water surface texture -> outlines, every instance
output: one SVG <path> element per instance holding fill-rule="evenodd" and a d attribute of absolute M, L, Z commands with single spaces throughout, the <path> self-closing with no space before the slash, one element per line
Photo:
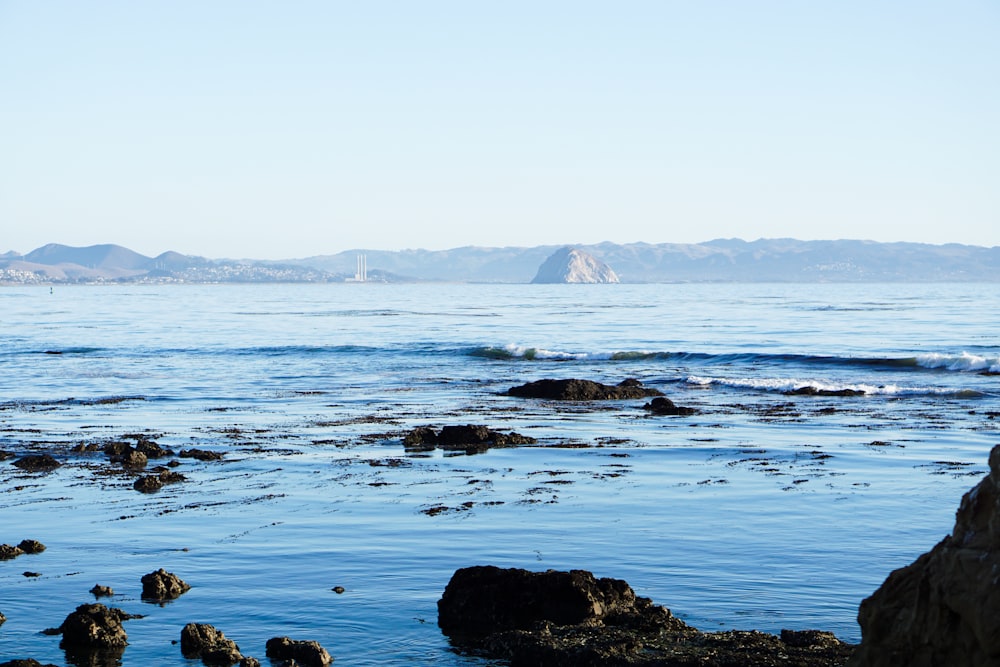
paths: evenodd
<path fill-rule="evenodd" d="M 39 632 L 60 624 L 98 582 L 117 592 L 102 602 L 145 617 L 125 623 L 130 640 L 121 664 L 187 664 L 175 643 L 185 622 L 211 623 L 239 644 L 244 654 L 264 658 L 264 641 L 276 635 L 319 640 L 342 665 L 489 664 L 454 652 L 436 626 L 436 602 L 454 569 L 474 564 L 584 570 L 621 579 L 699 629 L 825 629 L 857 642 L 856 606 L 894 569 L 907 564 L 949 532 L 960 497 L 986 472 L 987 453 L 1000 439 L 1000 296 L 992 285 L 347 285 L 143 286 L 0 288 L 0 450 L 15 455 L 0 463 L 0 544 L 40 539 L 49 549 L 0 563 L 0 657 L 68 664 L 56 638 Z M 634 377 L 698 412 L 684 417 L 651 416 L 641 400 L 578 404 L 507 397 L 507 388 L 536 379 L 575 377 L 613 384 Z M 196 448 L 225 454 L 219 462 L 176 457 L 186 481 L 147 495 L 132 489 L 135 478 L 95 448 L 139 434 L 175 451 Z M 471 423 L 538 438 L 538 444 L 475 454 L 404 450 L 401 437 L 413 427 Z M 191 591 L 163 606 L 142 602 L 140 576 L 162 567 L 190 583 Z M 27 473 L 11 465 L 16 456 L 47 451 L 65 464 L 51 473 Z"/>

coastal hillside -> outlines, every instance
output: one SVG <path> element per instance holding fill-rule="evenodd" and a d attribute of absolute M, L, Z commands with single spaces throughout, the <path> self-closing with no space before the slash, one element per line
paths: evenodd
<path fill-rule="evenodd" d="M 443 282 L 530 283 L 560 246 L 509 247 L 493 248 L 470 246 L 438 251 L 422 250 L 383 251 L 355 249 L 333 254 L 278 261 L 210 259 L 168 252 L 150 258 L 118 245 L 106 244 L 79 248 L 51 243 L 23 255 L 13 250 L 0 255 L 0 284 L 134 282 L 345 282 L 358 280 L 359 256 L 364 256 L 368 282 Z M 737 239 L 722 239 L 696 244 L 605 243 L 572 247 L 593 260 L 595 266 L 603 265 L 623 283 L 723 282 L 1000 282 L 1000 249 L 954 244 L 881 243 L 855 240 L 803 241 L 792 239 L 762 239 L 750 242 Z"/>

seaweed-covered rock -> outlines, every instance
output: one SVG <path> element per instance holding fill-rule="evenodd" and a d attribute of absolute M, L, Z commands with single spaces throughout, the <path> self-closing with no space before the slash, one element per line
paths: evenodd
<path fill-rule="evenodd" d="M 143 599 L 162 601 L 175 599 L 192 588 L 188 584 L 175 575 L 162 569 L 144 575 L 141 579 Z"/>
<path fill-rule="evenodd" d="M 181 650 L 184 657 L 189 659 L 200 658 L 205 665 L 222 665 L 227 666 L 239 663 L 243 658 L 238 646 L 233 640 L 226 638 L 224 634 L 209 624 L 188 623 L 182 630 L 180 640 Z"/>
<path fill-rule="evenodd" d="M 574 401 L 615 400 L 643 398 L 663 395 L 659 390 L 643 387 L 638 380 L 628 379 L 616 385 L 607 385 L 593 381 L 580 379 L 543 379 L 507 389 L 507 395 L 518 397 Z"/>
<path fill-rule="evenodd" d="M 961 499 L 952 533 L 910 565 L 894 571 L 876 591 L 860 605 L 858 619 L 862 633 L 862 642 L 852 664 L 864 667 L 961 665 L 971 667 L 1000 665 L 1000 596 L 996 595 L 1000 569 L 1000 448 L 998 444 L 989 455 L 990 473 Z"/>
<path fill-rule="evenodd" d="M 39 454 L 37 455 L 30 455 L 24 456 L 14 461 L 13 465 L 23 470 L 30 472 L 49 472 L 63 465 L 49 454 Z"/>
<path fill-rule="evenodd" d="M 540 572 L 480 566 L 456 570 L 439 603 L 439 626 L 456 647 L 472 654 L 510 661 L 511 667 L 597 667 L 618 666 L 669 667 L 842 667 L 854 648 L 821 631 L 783 631 L 781 637 L 759 632 L 737 632 L 703 633 L 673 616 L 669 610 L 635 594 L 624 580 L 598 579 L 585 570 Z"/>
<path fill-rule="evenodd" d="M 316 641 L 293 640 L 287 637 L 275 637 L 267 641 L 265 647 L 267 657 L 277 660 L 285 660 L 294 661 L 306 667 L 325 667 L 333 662 L 331 655 Z"/>

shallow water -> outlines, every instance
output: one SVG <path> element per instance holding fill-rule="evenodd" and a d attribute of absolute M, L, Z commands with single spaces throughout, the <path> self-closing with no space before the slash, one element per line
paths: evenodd
<path fill-rule="evenodd" d="M 38 632 L 60 624 L 98 582 L 118 593 L 105 603 L 147 616 L 125 623 L 130 639 L 122 664 L 186 664 L 174 642 L 186 622 L 210 622 L 260 659 L 266 639 L 279 635 L 319 640 L 341 665 L 482 664 L 453 652 L 436 626 L 436 602 L 455 568 L 486 563 L 535 569 L 581 568 L 624 580 L 699 629 L 825 629 L 857 642 L 856 607 L 892 570 L 906 564 L 949 532 L 960 497 L 984 475 L 1000 412 L 1000 371 L 1000 299 L 991 285 L 698 285 L 536 286 L 359 284 L 218 286 L 0 288 L 0 449 L 17 454 L 46 450 L 67 464 L 50 474 L 29 474 L 0 461 L 0 543 L 38 538 L 48 550 L 0 563 L 0 658 L 27 657 L 67 665 L 57 639 Z M 77 443 L 102 443 L 138 432 L 176 450 L 193 447 L 225 452 L 224 461 L 179 460 L 188 481 L 145 496 L 102 453 L 70 454 Z M 584 406 L 502 396 L 509 386 L 545 377 L 580 377 L 613 383 L 632 376 L 699 412 L 691 417 L 653 417 L 636 400 Z M 495 450 L 474 456 L 405 452 L 400 437 L 414 426 L 477 423 L 536 437 L 539 445 Z M 180 575 L 193 589 L 164 607 L 140 601 L 140 576 L 161 567 Z M 864 391 L 856 396 L 788 395 L 801 386 Z"/>

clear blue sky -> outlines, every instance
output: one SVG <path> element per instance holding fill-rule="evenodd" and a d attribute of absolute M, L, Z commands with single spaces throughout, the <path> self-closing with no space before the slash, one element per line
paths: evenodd
<path fill-rule="evenodd" d="M 49 241 L 75 245 L 118 243 L 152 256 L 168 249 L 213 257 L 293 258 L 357 248 L 387 249 L 615 242 L 697 242 L 722 237 L 782 237 L 1000 245 L 1000 4 L 994 0 L 605 1 L 369 0 L 359 1 L 151 0 L 0 0 L 0 250 L 27 252 Z"/>

